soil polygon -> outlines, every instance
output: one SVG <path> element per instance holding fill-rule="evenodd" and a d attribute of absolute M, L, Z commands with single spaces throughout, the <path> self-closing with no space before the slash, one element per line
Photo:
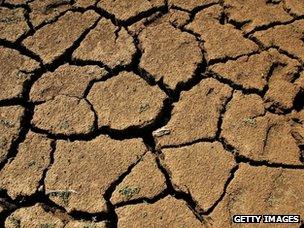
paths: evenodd
<path fill-rule="evenodd" d="M 51 140 L 44 137 L 38 134 L 33 133 L 29 132 L 24 142 L 19 146 L 19 152 L 14 159 L 3 168 L 0 172 L 0 188 L 7 190 L 8 195 L 14 199 L 18 197 L 30 196 L 36 192 L 39 186 L 44 171 L 48 166 L 50 162 L 51 150 L 52 152 L 51 144 Z"/>
<path fill-rule="evenodd" d="M 95 116 L 90 104 L 84 99 L 80 99 L 75 97 L 71 97 L 63 95 L 58 95 L 54 99 L 38 105 L 35 108 L 35 112 L 33 118 L 32 123 L 35 127 L 49 132 L 53 134 L 63 134 L 67 135 L 78 134 L 87 134 L 93 131 L 95 122 Z"/>
<path fill-rule="evenodd" d="M 88 95 L 88 99 L 91 103 L 96 112 L 98 119 L 98 127 L 107 126 L 113 129 L 122 130 L 132 127 L 137 127 L 142 128 L 152 124 L 162 111 L 163 104 L 166 97 L 165 93 L 155 86 L 151 86 L 137 75 L 130 72 L 123 72 L 113 78 L 103 82 L 98 82 L 94 84 Z"/>
<path fill-rule="evenodd" d="M 174 90 L 178 84 L 186 82 L 191 79 L 203 58 L 203 55 L 198 42 L 194 37 L 187 33 L 185 33 L 173 27 L 170 23 L 161 21 L 160 23 L 153 24 L 142 31 L 139 35 L 139 39 L 143 53 L 139 66 L 149 73 L 157 81 L 162 81 L 165 85 Z M 187 51 L 191 49 L 191 52 Z"/>

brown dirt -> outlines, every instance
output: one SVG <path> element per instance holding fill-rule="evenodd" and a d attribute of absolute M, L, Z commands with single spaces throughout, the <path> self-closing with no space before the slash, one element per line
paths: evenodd
<path fill-rule="evenodd" d="M 143 227 L 304 227 L 304 193 L 304 0 L 136 0 L 132 1 L 122 0 L 0 0 L 0 227 L 24 228 Z M 232 223 L 232 217 L 237 214 L 300 214 L 301 222 L 296 224 L 248 225 Z"/>

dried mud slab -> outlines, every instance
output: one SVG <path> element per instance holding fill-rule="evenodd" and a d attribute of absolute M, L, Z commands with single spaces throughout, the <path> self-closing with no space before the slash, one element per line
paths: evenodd
<path fill-rule="evenodd" d="M 155 8 L 158 8 L 165 5 L 165 1 L 163 0 L 131 0 L 133 1 L 118 0 L 112 1 L 102 0 L 98 2 L 97 6 L 102 9 L 115 16 L 115 18 L 121 21 L 125 21 L 138 15 L 151 10 Z"/>
<path fill-rule="evenodd" d="M 99 1 L 97 0 L 75 0 L 74 3 L 75 1 L 74 6 L 76 7 L 87 8 L 91 6 L 93 6 Z"/>
<path fill-rule="evenodd" d="M 99 17 L 98 14 L 91 10 L 82 13 L 78 12 L 68 12 L 57 21 L 51 24 L 49 24 L 38 30 L 34 35 L 27 38 L 22 42 L 26 47 L 34 52 L 40 56 L 45 64 L 49 64 L 62 55 L 67 49 L 71 48 L 76 40 L 88 29 L 96 22 Z"/>
<path fill-rule="evenodd" d="M 29 28 L 26 22 L 24 15 L 25 12 L 24 9 L 19 8 L 17 9 L 10 9 L 2 7 L 0 7 L 0 39 L 2 39 L 14 42 L 22 35 L 29 31 Z"/>
<path fill-rule="evenodd" d="M 165 85 L 174 90 L 178 84 L 186 82 L 193 77 L 198 66 L 202 62 L 203 56 L 202 52 L 200 48 L 200 44 L 196 41 L 195 37 L 191 35 L 173 27 L 169 22 L 160 20 L 159 23 L 154 23 L 142 30 L 138 37 L 139 39 L 142 51 L 142 55 L 139 66 L 150 74 L 157 81 L 162 81 Z"/>
<path fill-rule="evenodd" d="M 304 14 L 304 5 L 302 0 L 285 0 L 285 6 L 287 10 L 294 15 L 299 16 L 303 16 Z"/>
<path fill-rule="evenodd" d="M 131 205 L 115 209 L 118 216 L 118 227 L 203 227 L 199 220 L 197 220 L 195 216 L 188 207 L 186 203 L 180 200 L 178 200 L 168 195 L 166 198 L 160 200 L 153 204 L 149 204 L 143 203 L 144 204 Z"/>
<path fill-rule="evenodd" d="M 10 197 L 14 199 L 18 197 L 29 196 L 35 193 L 39 187 L 39 183 L 43 175 L 44 170 L 48 167 L 51 158 L 50 157 L 52 149 L 51 146 L 51 140 L 44 137 L 44 136 L 29 132 L 26 137 L 25 141 L 19 145 L 18 153 L 14 159 L 7 164 L 0 172 L 0 188 L 5 189 Z"/>
<path fill-rule="evenodd" d="M 38 105 L 35 108 L 32 123 L 34 127 L 47 131 L 53 134 L 75 135 L 75 134 L 79 135 L 80 134 L 82 135 L 90 133 L 95 129 L 95 115 L 92 109 L 90 104 L 84 99 L 80 99 L 75 97 L 71 97 L 63 95 L 58 95 L 54 99 Z"/>
<path fill-rule="evenodd" d="M 8 3 L 14 5 L 21 5 L 26 4 L 32 0 L 2 0 L 6 2 L 4 3 Z"/>
<path fill-rule="evenodd" d="M 42 1 L 38 0 L 34 0 L 36 1 L 33 1 L 28 4 L 31 10 L 30 15 L 29 13 L 30 19 L 34 27 L 47 23 L 53 20 L 61 14 L 71 8 L 71 6 L 72 0 L 46 0 Z"/>
<path fill-rule="evenodd" d="M 6 100 L 11 99 L 18 98 L 22 97 L 23 92 L 25 83 L 29 80 L 31 75 L 29 72 L 33 71 L 39 67 L 39 63 L 32 59 L 26 56 L 20 54 L 18 51 L 0 46 L 0 100 Z M 9 59 L 10 64 L 7 63 Z"/>
<path fill-rule="evenodd" d="M 232 92 L 231 88 L 213 79 L 207 79 L 191 89 L 190 91 L 182 92 L 179 102 L 174 105 L 171 118 L 164 128 L 157 130 L 153 133 L 157 140 L 157 143 L 162 147 L 186 144 L 201 139 L 211 139 L 215 137 L 218 130 L 218 123 L 220 116 L 225 104 L 230 97 Z M 168 131 L 162 134 L 162 129 Z"/>
<path fill-rule="evenodd" d="M 103 221 L 104 222 L 94 222 L 86 221 L 88 222 L 84 221 L 71 221 L 67 223 L 64 227 L 65 228 L 107 228 L 109 227 L 108 223 Z"/>
<path fill-rule="evenodd" d="M 113 129 L 120 130 L 124 130 L 130 127 L 137 127 L 142 128 L 151 124 L 155 121 L 162 111 L 164 100 L 165 102 L 166 97 L 165 93 L 160 90 L 157 86 L 151 86 L 138 76 L 133 73 L 127 72 L 123 72 L 107 81 L 95 83 L 89 93 L 87 98 L 93 106 L 98 117 L 98 127 L 107 126 Z"/>
<path fill-rule="evenodd" d="M 286 117 L 269 113 L 266 112 L 262 99 L 256 95 L 244 95 L 240 92 L 236 92 L 228 106 L 223 119 L 222 130 L 222 137 L 231 145 L 235 148 L 237 153 L 243 156 L 256 160 L 264 160 L 273 163 L 278 163 L 299 165 L 304 164 L 299 160 L 300 154 L 300 150 L 296 142 L 291 133 L 291 127 Z"/>
<path fill-rule="evenodd" d="M 124 180 L 117 186 L 111 198 L 111 201 L 114 205 L 119 203 L 126 202 L 137 199 L 151 199 L 159 194 L 164 191 L 166 187 L 165 178 L 164 176 L 158 168 L 155 158 L 153 154 L 149 152 L 142 159 L 132 170 L 130 174 L 126 176 Z"/>
<path fill-rule="evenodd" d="M 193 0 L 189 1 L 181 0 L 168 0 L 168 5 L 172 7 L 172 6 L 183 9 L 189 11 L 191 11 L 196 8 L 206 6 L 212 4 L 218 3 L 220 1 L 218 0 Z"/>
<path fill-rule="evenodd" d="M 162 162 L 170 174 L 172 183 L 175 190 L 185 192 L 191 195 L 193 199 L 203 211 L 208 210 L 220 197 L 224 190 L 224 187 L 230 175 L 230 172 L 236 164 L 233 155 L 226 151 L 220 143 L 216 142 L 217 143 L 200 143 L 185 147 L 170 149 L 163 149 L 164 157 Z"/>
<path fill-rule="evenodd" d="M 30 100 L 34 102 L 40 102 L 50 100 L 55 98 L 55 96 L 60 95 L 75 96 L 73 97 L 83 98 L 86 89 L 91 81 L 102 79 L 107 73 L 106 70 L 97 66 L 76 66 L 65 64 L 58 68 L 53 72 L 47 72 L 34 83 L 31 89 L 30 96 Z"/>
<path fill-rule="evenodd" d="M 303 170 L 292 170 L 277 168 L 269 168 L 265 166 L 257 167 L 252 167 L 246 164 L 241 164 L 239 169 L 236 173 L 234 178 L 228 187 L 225 197 L 223 199 L 210 216 L 210 220 L 212 227 L 235 227 L 231 221 L 232 215 L 243 214 L 257 215 L 260 214 L 266 215 L 277 214 L 295 215 L 297 214 L 303 217 L 304 205 L 303 181 L 304 175 Z M 287 227 L 299 227 L 299 224 L 291 224 Z"/>
<path fill-rule="evenodd" d="M 101 19 L 93 30 L 92 29 L 73 54 L 73 58 L 78 60 L 87 61 L 93 61 L 100 62 L 106 65 L 111 68 L 118 66 L 131 64 L 132 58 L 136 51 L 133 41 L 132 35 L 131 37 L 125 28 L 121 28 L 118 32 L 118 28 L 109 20 L 105 19 Z"/>
<path fill-rule="evenodd" d="M 5 227 L 8 228 L 14 228 L 18 227 L 22 228 L 31 227 L 46 227 L 62 228 L 64 227 L 64 223 L 61 218 L 57 217 L 52 212 L 48 212 L 43 209 L 42 205 L 38 204 L 36 204 L 33 206 L 21 208 L 12 213 L 5 221 Z"/>
<path fill-rule="evenodd" d="M 264 0 L 248 0 L 244 2 L 237 0 L 228 0 L 224 2 L 225 11 L 228 15 L 229 20 L 242 24 L 244 24 L 241 29 L 246 32 L 250 32 L 257 28 L 259 28 L 275 23 L 279 23 L 277 22 L 283 23 L 289 21 L 293 19 L 283 8 L 283 3 L 276 4 L 272 4 Z"/>
<path fill-rule="evenodd" d="M 179 10 L 174 9 L 170 9 L 170 11 L 164 15 L 164 14 L 160 12 L 156 12 L 156 13 L 137 22 L 132 24 L 133 25 L 128 26 L 128 31 L 133 35 L 134 35 L 138 36 L 147 26 L 151 26 L 156 25 L 162 23 L 168 23 L 172 25 L 174 27 L 179 28 L 181 29 L 190 19 L 190 14 L 187 12 Z"/>
<path fill-rule="evenodd" d="M 265 31 L 259 31 L 254 33 L 254 36 L 258 39 L 267 47 L 277 47 L 286 52 L 304 61 L 304 47 L 303 42 L 304 24 L 304 20 L 299 20 L 287 25 L 281 25 L 270 28 Z"/>
<path fill-rule="evenodd" d="M 233 25 L 227 24 L 221 24 L 220 19 L 222 12 L 222 8 L 219 6 L 213 6 L 199 12 L 195 17 L 193 21 L 186 27 L 189 29 L 201 35 L 202 39 L 205 41 L 204 46 L 207 53 L 206 57 L 208 61 L 221 59 L 228 58 L 235 58 L 239 56 L 248 54 L 257 51 L 258 47 L 255 43 L 250 40 L 243 37 L 243 33 L 239 30 L 235 29 Z"/>
<path fill-rule="evenodd" d="M 5 160 L 9 150 L 11 148 L 12 144 L 18 137 L 21 130 L 21 123 L 24 113 L 24 108 L 20 106 L 11 106 L 7 107 L 0 107 L 0 163 L 1 163 Z"/>
<path fill-rule="evenodd" d="M 139 161 L 141 157 L 148 151 L 142 141 L 138 139 L 134 139 L 119 141 L 111 139 L 105 136 L 100 136 L 90 141 L 77 141 L 73 142 L 63 141 L 58 141 L 54 158 L 54 163 L 47 173 L 45 181 L 46 194 L 50 195 L 51 200 L 65 208 L 68 212 L 75 211 L 79 211 L 91 213 L 103 212 L 107 211 L 106 203 L 103 197 L 105 192 L 111 185 L 115 181 L 123 174 L 127 171 L 129 167 Z"/>

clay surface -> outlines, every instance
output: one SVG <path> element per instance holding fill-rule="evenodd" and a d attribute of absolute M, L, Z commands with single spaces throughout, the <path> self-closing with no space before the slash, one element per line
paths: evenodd
<path fill-rule="evenodd" d="M 111 198 L 111 202 L 114 204 L 125 202 L 136 199 L 145 198 L 151 199 L 162 192 L 166 187 L 165 180 L 164 176 L 158 168 L 155 158 L 153 154 L 149 152 L 143 158 L 132 170 L 130 174 L 117 186 Z"/>
<path fill-rule="evenodd" d="M 125 21 L 131 18 L 157 7 L 163 6 L 166 2 L 163 0 L 138 0 L 128 1 L 120 0 L 112 1 L 102 0 L 98 2 L 97 6 L 102 9 L 108 12 L 109 13 L 114 14 L 117 19 L 120 20 Z"/>
<path fill-rule="evenodd" d="M 139 35 L 139 39 L 141 43 L 141 48 L 143 51 L 143 55 L 141 59 L 140 66 L 150 74 L 153 75 L 156 81 L 162 80 L 165 85 L 172 89 L 176 88 L 178 84 L 188 81 L 194 75 L 195 71 L 198 67 L 198 65 L 202 60 L 202 55 L 199 44 L 194 37 L 175 28 L 170 23 L 166 22 L 157 23 L 150 26 L 143 30 Z M 187 51 L 191 49 L 191 52 Z"/>
<path fill-rule="evenodd" d="M 231 215 L 245 212 L 249 214 L 279 214 L 277 213 L 290 214 L 297 213 L 302 216 L 304 207 L 303 203 L 304 195 L 302 191 L 301 192 L 302 184 L 303 172 L 299 170 L 286 170 L 278 168 L 269 168 L 264 166 L 260 167 L 251 167 L 245 164 L 242 164 L 236 173 L 235 178 L 228 187 L 226 195 L 222 201 L 210 216 L 210 225 L 217 227 L 233 227 L 231 220 Z M 299 227 L 295 224 L 290 224 L 289 227 Z M 292 184 L 292 188 L 288 187 Z"/>
<path fill-rule="evenodd" d="M 44 0 L 0 0 L 0 227 L 19 228 L 37 227 L 42 228 L 170 227 L 176 228 L 219 227 L 304 227 L 303 189 L 304 163 L 304 0 Z M 231 218 L 237 214 L 247 215 L 268 214 L 301 214 L 301 221 L 293 224 L 235 224 Z"/>

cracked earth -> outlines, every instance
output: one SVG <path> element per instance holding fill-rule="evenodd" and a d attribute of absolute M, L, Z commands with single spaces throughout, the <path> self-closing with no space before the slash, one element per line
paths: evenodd
<path fill-rule="evenodd" d="M 304 0 L 136 0 L 132 1 L 122 0 L 0 0 L 0 227 L 39 227 L 43 228 L 116 227 L 240 227 L 232 223 L 231 217 L 236 214 L 299 214 L 304 223 Z M 287 227 L 301 227 L 298 223 Z"/>

